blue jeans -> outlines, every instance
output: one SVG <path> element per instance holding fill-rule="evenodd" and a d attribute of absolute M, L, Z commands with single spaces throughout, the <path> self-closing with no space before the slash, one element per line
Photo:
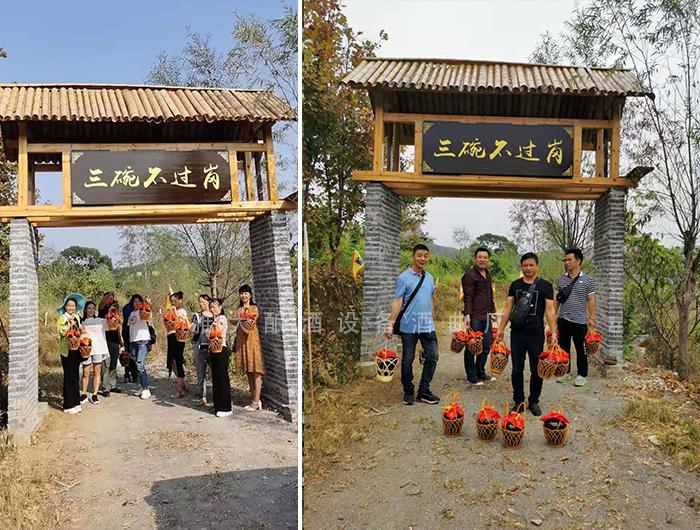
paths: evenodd
<path fill-rule="evenodd" d="M 424 350 L 423 355 L 424 361 L 421 379 L 419 384 L 418 395 L 430 392 L 429 386 L 435 371 L 438 359 L 438 346 L 436 332 L 433 331 L 428 333 L 401 333 L 402 347 L 401 374 L 401 379 L 403 387 L 405 393 L 413 395 L 414 391 L 413 374 L 413 364 L 417 342 L 419 339 Z"/>
<path fill-rule="evenodd" d="M 137 369 L 140 382 L 142 389 L 148 389 L 148 377 L 145 366 L 145 361 L 147 357 L 149 341 L 136 341 L 130 343 L 131 349 L 131 359 L 135 362 Z"/>
<path fill-rule="evenodd" d="M 471 319 L 470 326 L 475 331 L 481 331 L 483 334 L 482 351 L 479 355 L 475 356 L 465 346 L 464 353 L 464 364 L 467 377 L 470 382 L 475 383 L 481 380 L 486 380 L 486 375 L 485 368 L 488 355 L 490 351 L 492 336 L 492 327 L 490 318 L 488 315 L 486 320 Z"/>

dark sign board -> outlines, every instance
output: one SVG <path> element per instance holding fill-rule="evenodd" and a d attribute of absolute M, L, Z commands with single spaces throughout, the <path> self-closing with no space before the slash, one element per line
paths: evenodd
<path fill-rule="evenodd" d="M 73 206 L 94 206 L 150 204 L 215 204 L 231 201 L 231 183 L 228 152 L 211 150 L 177 151 L 152 150 L 110 151 L 71 151 L 71 186 Z"/>
<path fill-rule="evenodd" d="M 514 176 L 573 177 L 573 127 L 554 125 L 521 125 L 500 123 L 423 122 L 423 173 Z"/>

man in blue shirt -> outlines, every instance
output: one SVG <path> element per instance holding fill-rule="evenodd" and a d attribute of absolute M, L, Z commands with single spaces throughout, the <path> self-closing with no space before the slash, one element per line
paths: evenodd
<path fill-rule="evenodd" d="M 429 386 L 434 374 L 438 359 L 438 347 L 433 315 L 432 297 L 435 290 L 434 280 L 431 274 L 424 270 L 429 260 L 429 249 L 420 243 L 413 248 L 413 265 L 398 276 L 390 313 L 384 335 L 390 340 L 393 336 L 394 322 L 400 318 L 399 327 L 402 344 L 401 378 L 404 391 L 403 404 L 412 405 L 414 400 L 413 364 L 417 342 L 420 340 L 423 350 L 424 365 L 416 399 L 425 403 L 436 404 L 440 399 L 431 393 Z"/>

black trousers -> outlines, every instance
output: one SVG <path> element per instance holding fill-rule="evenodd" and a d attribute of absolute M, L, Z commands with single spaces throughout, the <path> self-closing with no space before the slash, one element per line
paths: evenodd
<path fill-rule="evenodd" d="M 184 353 L 185 343 L 177 340 L 175 332 L 167 335 L 167 353 L 168 371 L 171 372 L 173 364 L 175 365 L 176 376 L 182 378 L 185 376 L 184 371 Z"/>
<path fill-rule="evenodd" d="M 538 330 L 525 330 L 511 329 L 511 347 L 512 369 L 511 379 L 513 388 L 513 399 L 516 404 L 525 401 L 524 388 L 524 372 L 526 355 L 529 361 L 530 373 L 529 396 L 528 403 L 538 403 L 542 391 L 543 381 L 537 373 L 537 367 L 539 355 L 543 350 L 544 344 L 544 329 Z"/>
<path fill-rule="evenodd" d="M 61 360 L 64 374 L 63 381 L 63 409 L 67 410 L 80 405 L 80 392 L 79 369 L 82 359 L 79 350 L 69 350 L 68 355 L 66 356 L 61 355 Z"/>
<path fill-rule="evenodd" d="M 224 347 L 221 353 L 210 353 L 209 357 L 212 379 L 212 384 L 213 400 L 215 412 L 227 412 L 231 411 L 231 394 L 229 374 L 228 370 L 229 366 L 230 354 L 228 347 Z"/>
<path fill-rule="evenodd" d="M 470 327 L 475 331 L 480 331 L 484 333 L 482 345 L 482 352 L 476 356 L 471 353 L 466 346 L 464 350 L 464 364 L 467 377 L 470 382 L 475 383 L 481 380 L 486 380 L 486 373 L 485 368 L 491 345 L 492 333 L 491 321 L 487 314 L 487 320 L 471 319 Z"/>
<path fill-rule="evenodd" d="M 428 333 L 401 333 L 402 347 L 401 372 L 401 379 L 403 388 L 405 393 L 413 395 L 414 391 L 413 372 L 413 364 L 415 356 L 416 343 L 420 340 L 423 350 L 424 363 L 418 390 L 419 395 L 430 391 L 429 386 L 432 380 L 437 364 L 439 356 L 436 332 L 433 331 Z"/>
<path fill-rule="evenodd" d="M 572 352 L 571 346 L 572 338 L 576 351 L 577 374 L 583 377 L 588 377 L 588 360 L 585 348 L 585 337 L 587 333 L 587 324 L 582 324 L 574 323 L 564 319 L 559 318 L 557 321 L 557 327 L 559 340 L 559 344 L 566 352 L 570 354 L 570 361 Z M 571 362 L 570 362 L 568 371 L 571 372 Z"/>

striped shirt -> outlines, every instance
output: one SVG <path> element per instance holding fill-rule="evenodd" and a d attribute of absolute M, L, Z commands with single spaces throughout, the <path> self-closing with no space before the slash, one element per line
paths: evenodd
<path fill-rule="evenodd" d="M 587 311 L 588 295 L 595 293 L 595 286 L 592 278 L 581 271 L 581 273 L 576 284 L 573 288 L 570 295 L 564 304 L 560 304 L 558 317 L 573 323 L 584 324 L 588 324 Z M 563 274 L 557 280 L 557 291 L 560 291 L 571 283 L 572 279 L 568 274 Z"/>

